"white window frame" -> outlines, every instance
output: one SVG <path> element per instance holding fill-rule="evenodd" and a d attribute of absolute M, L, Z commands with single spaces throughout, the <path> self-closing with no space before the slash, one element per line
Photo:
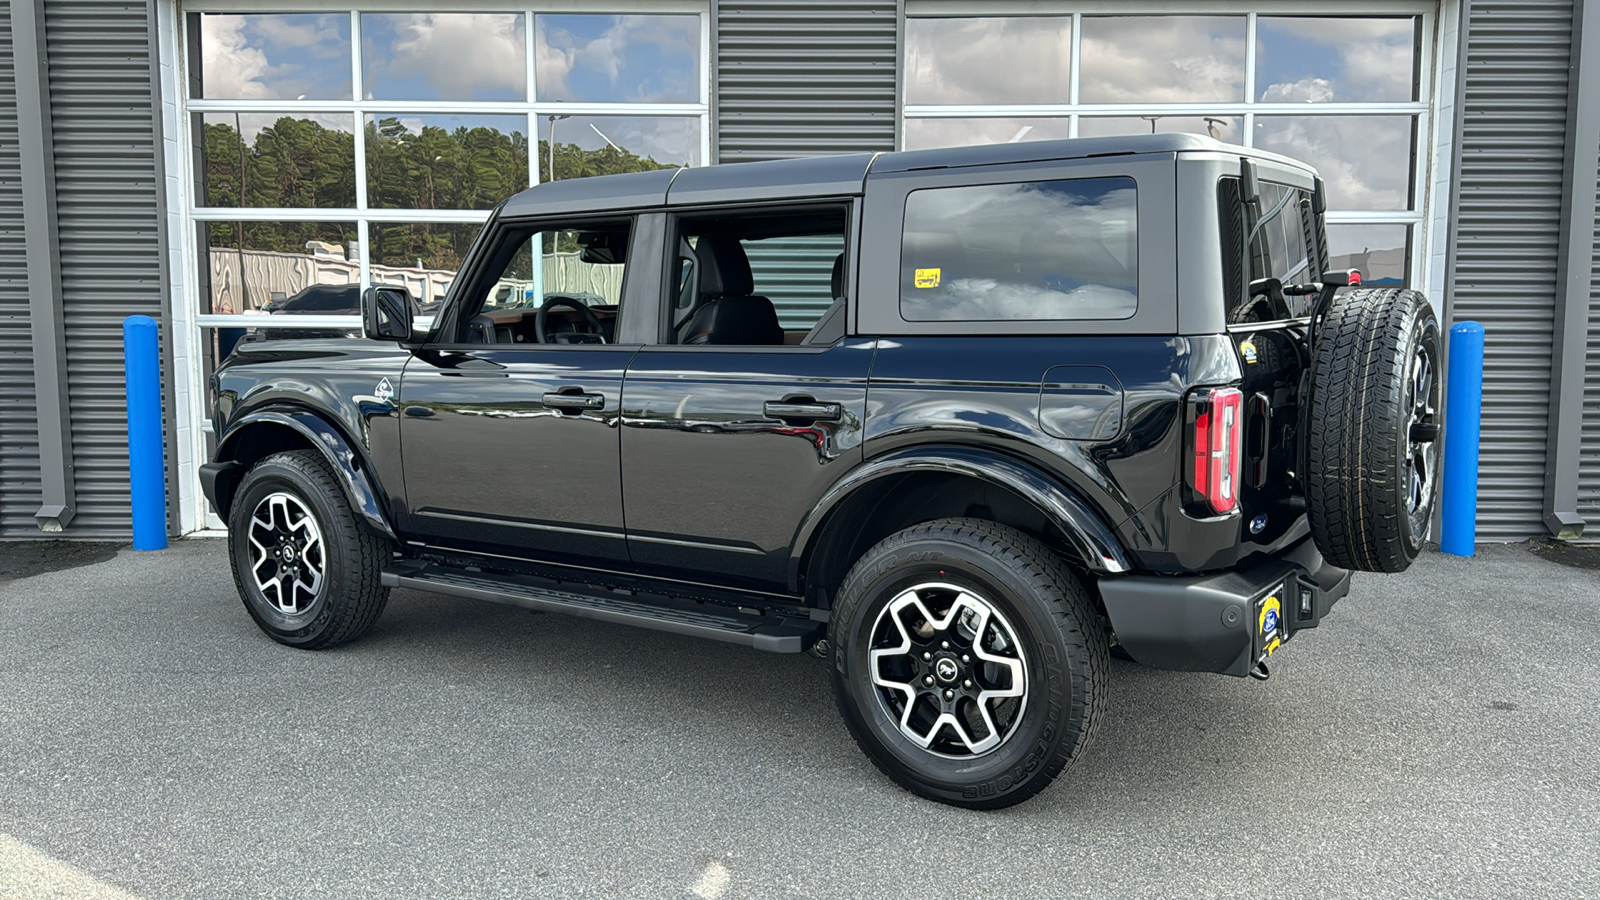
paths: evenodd
<path fill-rule="evenodd" d="M 225 528 L 198 491 L 198 464 L 206 458 L 206 439 L 211 430 L 205 380 L 206 331 L 221 327 L 359 328 L 360 317 L 302 315 L 289 322 L 267 317 L 201 313 L 206 299 L 199 296 L 197 228 L 207 222 L 326 221 L 355 222 L 358 230 L 360 286 L 370 286 L 369 224 L 374 222 L 483 224 L 490 217 L 490 210 L 377 209 L 368 205 L 365 148 L 365 115 L 506 114 L 525 116 L 529 131 L 529 185 L 541 183 L 538 149 L 541 119 L 549 115 L 682 117 L 698 119 L 700 164 L 711 162 L 711 29 L 709 0 L 552 0 L 541 2 L 490 0 L 462 9 L 432 0 L 379 0 L 338 5 L 350 15 L 352 87 L 350 100 L 230 100 L 189 97 L 187 13 L 255 14 L 329 12 L 306 0 L 184 0 L 158 0 L 157 13 L 171 282 L 169 301 L 172 309 L 176 419 L 178 424 L 179 528 L 184 534 Z M 193 113 L 349 114 L 354 128 L 355 208 L 242 208 L 200 206 L 190 132 Z M 535 16 L 541 14 L 679 14 L 699 17 L 699 103 L 578 103 L 535 100 Z M 407 101 L 362 99 L 361 13 L 402 13 L 407 12 L 520 13 L 524 18 L 527 94 L 519 101 Z"/>
<path fill-rule="evenodd" d="M 1318 6 L 1290 0 L 1243 2 L 1200 0 L 1178 4 L 1156 0 L 1129 2 L 1045 0 L 906 0 L 906 18 L 1059 17 L 1071 19 L 1069 102 L 1053 104 L 987 104 L 943 105 L 902 103 L 898 125 L 899 142 L 903 147 L 908 119 L 955 118 L 1068 118 L 1070 137 L 1077 137 L 1081 117 L 1182 116 L 1227 116 L 1241 118 L 1244 146 L 1253 146 L 1256 115 L 1335 116 L 1407 115 L 1415 117 L 1410 208 L 1405 210 L 1331 210 L 1325 215 L 1328 225 L 1405 225 L 1410 227 L 1409 284 L 1425 285 L 1437 302 L 1443 300 L 1443 237 L 1447 231 L 1447 206 L 1455 72 L 1455 36 L 1460 14 L 1460 0 L 1393 0 L 1350 0 Z M 1240 102 L 1105 104 L 1079 103 L 1082 18 L 1097 15 L 1228 15 L 1246 17 L 1245 99 Z M 1422 36 L 1416 101 L 1405 102 L 1339 103 L 1265 103 L 1256 101 L 1256 20 L 1261 16 L 1418 16 Z"/>

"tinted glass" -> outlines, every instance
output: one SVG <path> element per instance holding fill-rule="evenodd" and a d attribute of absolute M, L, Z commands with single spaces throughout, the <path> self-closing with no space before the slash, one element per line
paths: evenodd
<path fill-rule="evenodd" d="M 1022 141 L 1064 139 L 1070 137 L 1070 120 L 1065 118 L 912 118 L 904 120 L 904 149 L 925 149 L 1003 143 Z"/>
<path fill-rule="evenodd" d="M 1403 210 L 1411 208 L 1415 118 L 1407 116 L 1257 116 L 1254 146 L 1298 159 L 1317 168 L 1326 181 L 1330 209 L 1376 210 Z"/>
<path fill-rule="evenodd" d="M 1244 16 L 1159 16 L 1117 17 L 1085 16 L 1082 20 L 1080 102 L 1091 103 L 1226 101 L 1243 101 L 1246 21 Z"/>
<path fill-rule="evenodd" d="M 536 91 L 538 99 L 585 102 L 697 102 L 701 99 L 700 18 L 692 15 L 603 15 L 569 14 L 535 16 Z"/>
<path fill-rule="evenodd" d="M 523 239 L 503 271 L 485 293 L 483 310 L 512 309 L 537 309 L 552 296 L 570 297 L 588 306 L 618 305 L 621 298 L 629 230 L 625 225 L 547 230 Z M 608 255 L 601 247 L 610 247 L 612 255 Z M 620 249 L 621 260 L 614 261 Z"/>
<path fill-rule="evenodd" d="M 369 205 L 378 208 L 447 209 L 491 209 L 509 195 L 529 186 L 529 154 L 526 116 L 464 115 L 376 115 L 366 116 L 366 147 Z"/>
<path fill-rule="evenodd" d="M 918 190 L 910 194 L 906 204 L 901 262 L 901 311 L 906 320 L 1020 320 L 1124 319 L 1133 315 L 1137 305 L 1136 184 L 1131 178 L 1116 177 Z"/>
<path fill-rule="evenodd" d="M 1356 269 L 1363 274 L 1363 283 L 1387 286 L 1405 286 L 1409 283 L 1410 226 L 1390 224 L 1371 225 L 1361 224 L 1339 224 L 1327 226 L 1332 270 Z"/>
<path fill-rule="evenodd" d="M 223 15 L 210 13 L 199 15 L 200 59 L 189 64 L 199 68 L 200 96 L 209 99 L 308 99 L 313 100 L 352 99 L 350 18 L 348 14 Z"/>
<path fill-rule="evenodd" d="M 562 116 L 538 115 L 536 119 L 538 131 L 540 181 L 561 180 L 598 175 L 700 165 L 700 119 L 689 117 L 592 116 Z M 553 172 L 549 150 L 553 125 L 556 149 Z"/>
<path fill-rule="evenodd" d="M 1185 133 L 1206 135 L 1232 143 L 1239 143 L 1242 135 L 1242 118 L 1233 116 L 1176 116 L 1164 115 L 1145 117 L 1104 117 L 1082 116 L 1079 122 L 1079 135 L 1085 137 L 1159 133 Z"/>
<path fill-rule="evenodd" d="M 493 101 L 526 100 L 526 47 L 523 16 L 514 14 L 408 13 L 404 14 L 362 14 L 361 19 L 363 50 L 363 86 L 368 99 L 401 100 L 446 100 Z"/>
<path fill-rule="evenodd" d="M 1264 102 L 1407 102 L 1415 99 L 1417 50 L 1420 38 L 1417 18 L 1260 17 L 1257 21 L 1257 98 Z"/>
<path fill-rule="evenodd" d="M 1219 185 L 1224 280 L 1229 323 L 1257 322 L 1308 316 L 1314 295 L 1283 296 L 1284 307 L 1274 308 L 1276 298 L 1264 294 L 1247 295 L 1247 283 L 1272 277 L 1285 285 L 1317 282 L 1321 268 L 1314 253 L 1316 217 L 1312 211 L 1310 192 L 1268 182 L 1260 183 L 1259 218 L 1253 226 L 1245 219 L 1238 178 L 1224 178 Z M 1249 279 L 1240 276 L 1245 266 L 1245 238 L 1250 238 Z"/>
<path fill-rule="evenodd" d="M 285 303 L 298 297 L 295 307 L 316 306 L 319 314 L 358 314 L 329 310 L 326 303 L 304 292 L 319 286 L 357 286 L 360 279 L 358 232 L 355 222 L 210 222 L 199 225 L 203 314 L 283 313 Z"/>
<path fill-rule="evenodd" d="M 219 207 L 348 208 L 355 206 L 353 117 L 348 114 L 265 114 L 209 113 L 197 116 L 201 133 L 197 164 L 203 195 L 199 205 Z"/>
<path fill-rule="evenodd" d="M 991 18 L 910 18 L 906 20 L 905 102 L 916 104 L 1062 103 L 1069 102 L 1071 17 L 995 17 Z"/>

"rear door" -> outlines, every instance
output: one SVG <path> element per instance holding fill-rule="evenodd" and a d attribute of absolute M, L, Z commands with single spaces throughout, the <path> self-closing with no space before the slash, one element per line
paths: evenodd
<path fill-rule="evenodd" d="M 644 571 L 776 591 L 786 585 L 790 546 L 800 522 L 832 483 L 861 458 L 868 378 L 876 342 L 844 336 L 850 265 L 844 260 L 850 204 L 842 202 L 808 208 L 678 216 L 667 233 L 678 254 L 662 290 L 661 339 L 642 348 L 631 362 L 624 385 L 621 438 L 628 541 L 633 562 Z"/>

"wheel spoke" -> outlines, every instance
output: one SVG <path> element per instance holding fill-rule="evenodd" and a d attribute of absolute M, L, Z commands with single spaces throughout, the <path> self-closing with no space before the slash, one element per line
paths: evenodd
<path fill-rule="evenodd" d="M 290 615 L 304 614 L 320 595 L 326 562 L 323 542 L 317 522 L 303 501 L 288 493 L 276 492 L 264 497 L 252 511 L 246 536 L 252 560 L 250 569 L 262 598 L 280 612 Z"/>

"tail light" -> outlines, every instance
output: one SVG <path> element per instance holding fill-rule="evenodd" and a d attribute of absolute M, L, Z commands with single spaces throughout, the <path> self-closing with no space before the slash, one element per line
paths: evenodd
<path fill-rule="evenodd" d="M 1190 486 L 1198 498 L 1215 514 L 1229 513 L 1238 507 L 1243 423 L 1241 391 L 1232 387 L 1202 389 L 1191 395 L 1191 402 L 1196 404 L 1191 449 Z"/>

